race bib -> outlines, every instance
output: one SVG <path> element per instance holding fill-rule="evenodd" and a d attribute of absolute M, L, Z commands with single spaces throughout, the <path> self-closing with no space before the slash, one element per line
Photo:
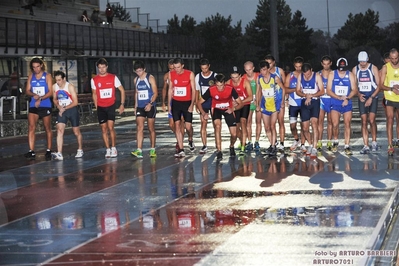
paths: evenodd
<path fill-rule="evenodd" d="M 113 92 L 112 88 L 108 88 L 110 89 L 101 89 L 100 92 L 100 97 L 101 99 L 112 98 L 112 92 Z"/>
<path fill-rule="evenodd" d="M 216 108 L 221 109 L 225 109 L 229 108 L 230 104 L 229 106 L 229 103 L 217 103 L 215 106 Z"/>
<path fill-rule="evenodd" d="M 335 94 L 339 96 L 347 96 L 348 94 L 348 90 L 349 90 L 348 86 L 344 86 L 336 85 L 335 88 Z"/>
<path fill-rule="evenodd" d="M 174 96 L 180 97 L 184 97 L 188 94 L 187 93 L 186 87 L 175 87 L 174 94 Z"/>
<path fill-rule="evenodd" d="M 393 87 L 395 85 L 399 85 L 399 81 L 397 80 L 390 80 L 390 87 Z"/>
<path fill-rule="evenodd" d="M 262 93 L 263 97 L 267 98 L 271 98 L 274 97 L 274 89 L 272 88 L 268 88 L 270 89 L 262 89 Z"/>
<path fill-rule="evenodd" d="M 138 100 L 147 100 L 149 99 L 149 95 L 147 90 L 142 90 L 144 91 L 138 91 Z"/>
<path fill-rule="evenodd" d="M 303 89 L 303 93 L 306 94 L 315 94 L 317 92 L 316 89 Z"/>
<path fill-rule="evenodd" d="M 41 87 L 33 87 L 32 89 L 33 93 L 38 95 L 40 96 L 44 96 L 45 94 L 45 87 L 43 86 L 39 86 Z"/>
<path fill-rule="evenodd" d="M 203 96 L 207 90 L 208 90 L 209 86 L 201 86 L 201 91 Z"/>
<path fill-rule="evenodd" d="M 362 92 L 370 92 L 372 89 L 372 83 L 370 82 L 360 82 L 358 83 L 359 91 Z"/>
<path fill-rule="evenodd" d="M 65 107 L 71 104 L 72 102 L 72 100 L 68 98 L 69 99 L 59 99 L 58 101 L 60 106 L 61 105 L 63 107 Z"/>
<path fill-rule="evenodd" d="M 191 228 L 192 225 L 191 220 L 190 218 L 179 218 L 178 220 L 179 228 Z"/>

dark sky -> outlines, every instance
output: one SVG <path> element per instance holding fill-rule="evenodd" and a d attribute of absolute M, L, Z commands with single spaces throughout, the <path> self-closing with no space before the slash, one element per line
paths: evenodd
<path fill-rule="evenodd" d="M 241 19 L 243 29 L 255 16 L 259 0 L 146 0 L 142 1 L 128 0 L 118 1 L 127 7 L 140 7 L 140 13 L 149 13 L 150 19 L 159 19 L 159 25 L 167 25 L 167 20 L 171 18 L 176 14 L 181 20 L 186 14 L 192 17 L 199 23 L 217 12 L 226 17 L 231 15 L 234 24 Z M 356 14 L 361 12 L 363 13 L 369 8 L 380 13 L 380 26 L 384 27 L 390 23 L 399 21 L 399 0 L 393 0 L 328 0 L 330 29 L 331 34 L 335 34 L 338 29 L 344 25 L 349 13 Z M 303 16 L 307 19 L 308 26 L 316 29 L 320 29 L 327 32 L 327 0 L 286 0 L 286 3 L 290 6 L 293 14 L 297 10 L 301 11 Z M 107 0 L 100 0 L 100 9 L 104 11 Z M 109 2 L 119 2 L 110 0 Z"/>

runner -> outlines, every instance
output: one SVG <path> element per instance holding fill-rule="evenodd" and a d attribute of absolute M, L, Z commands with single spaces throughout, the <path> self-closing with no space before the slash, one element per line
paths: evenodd
<path fill-rule="evenodd" d="M 245 144 L 247 137 L 247 121 L 249 114 L 250 104 L 253 99 L 251 86 L 248 80 L 242 77 L 239 71 L 238 72 L 238 67 L 234 66 L 231 75 L 230 74 L 231 79 L 226 83 L 234 87 L 238 94 L 244 107 L 240 108 L 236 108 L 235 113 L 237 129 L 237 137 L 240 141 L 240 147 L 239 156 L 244 156 Z M 237 105 L 234 101 L 235 107 Z"/>
<path fill-rule="evenodd" d="M 200 60 L 200 64 L 201 72 L 195 76 L 196 92 L 196 99 L 199 100 L 202 96 L 209 88 L 210 86 L 214 85 L 216 73 L 210 70 L 210 64 L 208 60 L 204 58 Z M 203 115 L 200 115 L 201 124 L 201 128 L 200 130 L 201 134 L 201 138 L 203 145 L 200 151 L 200 154 L 203 154 L 207 152 L 207 120 L 205 120 Z M 202 104 L 204 111 L 209 113 L 211 106 L 211 97 L 207 101 Z M 199 111 L 198 109 L 197 107 L 197 111 Z"/>
<path fill-rule="evenodd" d="M 369 134 L 367 125 L 369 122 L 372 139 L 372 143 L 371 147 L 373 152 L 377 151 L 378 147 L 376 140 L 377 136 L 376 114 L 377 112 L 378 104 L 379 82 L 380 84 L 378 68 L 372 64 L 368 62 L 369 58 L 367 52 L 361 51 L 358 55 L 358 62 L 360 63 L 351 70 L 357 80 L 358 88 L 358 92 L 359 110 L 362 123 L 361 127 L 364 146 L 360 152 L 362 154 L 366 154 L 370 152 L 369 143 Z"/>
<path fill-rule="evenodd" d="M 322 79 L 323 85 L 325 90 L 325 94 L 320 97 L 320 110 L 318 124 L 318 130 L 319 134 L 318 139 L 317 148 L 320 152 L 322 149 L 322 145 L 324 126 L 325 114 L 327 114 L 327 148 L 330 152 L 332 148 L 332 134 L 331 109 L 331 97 L 327 93 L 326 88 L 327 86 L 328 76 L 332 70 L 331 71 L 332 60 L 330 56 L 326 55 L 321 58 L 321 64 L 323 69 L 318 72 Z"/>
<path fill-rule="evenodd" d="M 255 151 L 259 151 L 260 149 L 259 141 L 262 128 L 261 121 L 261 117 L 262 117 L 260 112 L 256 112 L 256 81 L 259 73 L 254 71 L 255 68 L 253 62 L 247 61 L 244 65 L 244 71 L 247 73 L 243 75 L 243 78 L 249 81 L 252 91 L 253 99 L 250 105 L 250 110 L 247 121 L 247 136 L 248 142 L 245 148 L 246 151 L 250 151 L 254 149 Z M 252 130 L 253 114 L 255 113 L 256 128 L 255 129 L 255 141 L 253 145 L 252 141 Z"/>
<path fill-rule="evenodd" d="M 155 125 L 156 111 L 156 100 L 158 95 L 158 91 L 156 83 L 154 76 L 147 73 L 144 63 L 141 61 L 135 61 L 133 68 L 137 76 L 134 80 L 135 90 L 135 110 L 137 131 L 136 135 L 137 145 L 137 149 L 130 153 L 138 158 L 143 158 L 142 152 L 142 148 L 144 136 L 144 123 L 147 117 L 147 125 L 150 137 L 150 144 L 151 146 L 149 154 L 151 158 L 157 157 L 155 148 L 156 138 Z"/>
<path fill-rule="evenodd" d="M 234 109 L 242 108 L 243 104 L 235 89 L 230 85 L 225 83 L 225 77 L 222 73 L 215 76 L 215 85 L 211 86 L 198 101 L 197 107 L 205 120 L 209 119 L 209 114 L 204 111 L 202 104 L 209 99 L 212 99 L 211 113 L 214 129 L 215 141 L 217 152 L 216 151 L 217 160 L 223 159 L 221 129 L 222 128 L 221 121 L 222 115 L 224 118 L 226 123 L 229 128 L 230 136 L 230 157 L 235 157 L 234 144 L 237 138 L 237 134 L 236 119 L 234 113 Z M 233 98 L 237 104 L 234 108 Z"/>
<path fill-rule="evenodd" d="M 298 76 L 297 86 L 297 90 L 296 92 L 298 96 L 302 97 L 301 108 L 301 123 L 302 133 L 310 145 L 308 149 L 307 154 L 312 158 L 317 158 L 317 150 L 315 147 L 317 143 L 319 134 L 318 133 L 318 120 L 320 108 L 320 101 L 319 97 L 325 93 L 323 84 L 321 76 L 312 71 L 311 64 L 305 63 L 302 67 L 302 74 Z M 312 127 L 312 135 L 309 130 L 310 126 Z"/>
<path fill-rule="evenodd" d="M 331 97 L 331 116 L 333 128 L 333 146 L 332 151 L 337 152 L 339 142 L 338 139 L 339 123 L 341 114 L 343 114 L 345 130 L 344 129 L 345 145 L 344 150 L 347 155 L 353 155 L 349 145 L 350 143 L 352 111 L 352 99 L 358 92 L 355 78 L 352 72 L 345 70 L 348 65 L 346 58 L 339 58 L 337 61 L 337 65 L 338 69 L 331 72 L 328 77 L 327 92 Z"/>

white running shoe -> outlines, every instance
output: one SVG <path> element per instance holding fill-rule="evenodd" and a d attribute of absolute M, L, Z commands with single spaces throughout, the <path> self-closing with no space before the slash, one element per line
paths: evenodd
<path fill-rule="evenodd" d="M 75 157 L 76 158 L 82 158 L 84 154 L 83 150 L 79 149 L 78 149 L 76 154 Z"/>
<path fill-rule="evenodd" d="M 110 157 L 113 158 L 117 157 L 117 153 L 118 154 L 116 149 L 117 148 L 113 147 L 112 146 L 111 151 Z"/>
<path fill-rule="evenodd" d="M 63 160 L 63 155 L 59 152 L 53 152 L 51 155 L 53 160 L 61 160 L 59 161 Z"/>
<path fill-rule="evenodd" d="M 111 149 L 107 148 L 106 151 L 105 158 L 111 158 Z"/>

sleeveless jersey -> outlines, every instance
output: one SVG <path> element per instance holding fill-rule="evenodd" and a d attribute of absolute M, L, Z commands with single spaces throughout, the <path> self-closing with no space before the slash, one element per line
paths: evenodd
<path fill-rule="evenodd" d="M 38 79 L 37 79 L 35 74 L 32 74 L 32 78 L 30 83 L 31 87 L 31 92 L 38 95 L 42 97 L 43 96 L 50 91 L 49 90 L 46 80 L 47 73 L 43 71 L 43 75 Z M 39 107 L 51 108 L 52 106 L 50 98 L 46 98 L 48 99 L 43 99 L 40 103 Z M 36 101 L 32 96 L 29 107 L 35 107 L 35 103 Z"/>
<path fill-rule="evenodd" d="M 334 72 L 334 78 L 332 84 L 332 90 L 336 95 L 341 96 L 347 96 L 350 94 L 351 90 L 351 85 L 349 75 L 350 71 L 346 71 L 344 77 L 342 78 L 338 75 L 338 71 L 336 69 Z M 331 98 L 331 104 L 336 105 L 341 105 L 343 101 L 344 100 L 340 100 L 333 98 Z"/>
<path fill-rule="evenodd" d="M 305 74 L 301 73 L 301 84 L 302 92 L 306 94 L 314 94 L 318 92 L 319 90 L 319 89 L 316 83 L 316 73 L 312 73 L 312 76 L 310 80 L 305 80 L 304 75 Z"/>
<path fill-rule="evenodd" d="M 295 106 L 299 107 L 301 106 L 301 102 L 302 98 L 295 93 L 297 92 L 292 92 L 291 94 L 290 92 L 288 99 L 290 107 L 291 106 Z M 292 89 L 297 87 L 297 78 L 294 74 L 294 72 L 291 72 L 290 75 L 290 81 L 289 88 L 291 88 Z"/>
<path fill-rule="evenodd" d="M 98 76 L 100 75 L 95 76 L 92 80 L 92 89 L 94 85 L 95 90 L 96 88 L 97 96 L 97 105 L 101 107 L 108 107 L 112 106 L 115 102 L 115 87 L 117 87 L 121 86 L 121 84 L 118 78 L 113 74 L 108 73 L 106 76 Z"/>
<path fill-rule="evenodd" d="M 399 68 L 396 69 L 392 67 L 393 66 L 389 63 L 386 64 L 387 70 L 387 72 L 386 77 L 384 81 L 384 85 L 388 87 L 392 87 L 395 85 L 399 85 Z M 399 95 L 396 95 L 394 92 L 390 91 L 384 91 L 384 93 L 385 99 L 391 101 L 395 102 L 399 102 Z"/>
<path fill-rule="evenodd" d="M 151 74 L 147 73 L 145 78 L 142 81 L 138 76 L 137 78 L 135 86 L 136 86 L 137 94 L 137 107 L 142 108 L 143 108 L 149 103 L 150 103 L 152 97 L 154 93 L 153 92 L 152 87 L 149 81 L 150 75 Z M 153 105 L 154 107 L 156 103 L 154 101 Z"/>
<path fill-rule="evenodd" d="M 365 70 L 361 70 L 358 64 L 356 67 L 356 76 L 358 83 L 358 88 L 360 93 L 366 95 L 364 96 L 369 97 L 373 94 L 377 87 L 377 85 L 375 81 L 375 76 L 373 75 L 372 68 L 373 64 L 369 64 L 369 67 Z"/>
<path fill-rule="evenodd" d="M 173 100 L 180 101 L 191 101 L 192 99 L 192 91 L 190 79 L 190 76 L 192 72 L 188 70 L 184 70 L 182 74 L 178 74 L 174 71 L 170 72 L 171 77 L 171 81 L 173 85 Z"/>
<path fill-rule="evenodd" d="M 276 75 L 274 74 L 270 74 L 270 78 L 267 84 L 264 80 L 264 79 L 263 75 L 259 75 L 258 80 L 258 82 L 260 86 L 262 94 L 262 97 L 260 105 L 261 109 L 270 112 L 275 112 L 277 111 L 277 107 L 276 100 L 277 102 L 276 93 L 277 87 L 276 89 L 275 79 Z"/>
<path fill-rule="evenodd" d="M 56 82 L 55 87 L 55 93 L 58 101 L 61 106 L 65 107 L 69 105 L 73 102 L 72 96 L 70 94 L 68 89 L 69 83 L 70 82 L 66 82 L 64 87 L 62 88 L 60 88 Z"/>
<path fill-rule="evenodd" d="M 209 87 L 214 85 L 215 83 L 215 79 L 216 73 L 212 71 L 211 70 L 211 74 L 209 76 L 205 77 L 201 74 L 203 73 L 198 73 L 196 77 L 197 84 L 199 87 L 201 97 L 203 96 L 205 92 L 209 89 Z M 211 108 L 211 103 L 212 99 L 209 99 L 202 104 L 203 108 Z"/>
<path fill-rule="evenodd" d="M 255 99 L 256 91 L 256 80 L 258 79 L 259 73 L 255 72 L 254 73 L 254 78 L 251 80 L 249 80 L 247 74 L 245 74 L 244 73 L 243 78 L 249 81 L 250 83 L 251 88 L 253 96 L 253 99 Z"/>
<path fill-rule="evenodd" d="M 322 76 L 322 71 L 319 71 L 318 73 L 320 76 L 322 80 L 323 86 L 325 90 L 325 94 L 320 97 L 323 98 L 330 98 L 332 97 L 327 94 L 327 89 L 326 91 L 328 81 L 328 77 L 326 78 L 324 78 L 323 74 Z"/>
<path fill-rule="evenodd" d="M 228 84 L 233 87 L 234 87 L 237 92 L 237 93 L 242 101 L 248 97 L 246 89 L 244 85 L 245 80 L 242 76 L 240 82 L 237 87 L 233 85 L 233 82 L 230 78 L 230 82 Z M 250 103 L 251 102 L 247 102 L 243 105 L 249 105 Z"/>
<path fill-rule="evenodd" d="M 226 84 L 223 91 L 218 90 L 216 85 L 214 85 L 209 88 L 209 92 L 212 99 L 212 109 L 214 108 L 223 110 L 227 110 L 228 108 L 233 107 L 233 97 L 231 96 L 238 96 L 237 92 L 235 91 L 233 87 L 227 84 Z"/>

